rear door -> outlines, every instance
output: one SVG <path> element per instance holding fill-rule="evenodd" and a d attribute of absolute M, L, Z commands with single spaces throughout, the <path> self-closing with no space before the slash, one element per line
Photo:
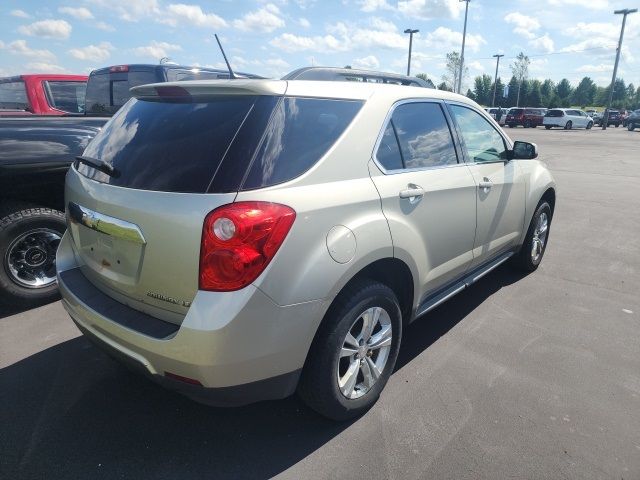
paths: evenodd
<path fill-rule="evenodd" d="M 183 102 L 179 99 L 131 100 L 109 121 L 84 152 L 85 157 L 105 162 L 116 170 L 112 176 L 78 162 L 67 177 L 66 197 L 71 237 L 84 275 L 99 289 L 123 303 L 169 321 L 181 321 L 198 288 L 200 244 L 204 218 L 213 209 L 234 201 L 238 187 L 262 131 L 277 99 L 270 96 L 233 95 L 209 97 L 200 101 L 191 97 Z M 212 179 L 225 172 L 216 190 L 211 192 Z M 248 134 L 241 129 L 245 125 L 251 125 Z"/>
<path fill-rule="evenodd" d="M 524 227 L 525 201 L 525 180 L 519 169 L 516 161 L 507 161 L 507 151 L 510 147 L 506 140 L 480 112 L 470 106 L 452 103 L 449 106 L 461 135 L 465 157 L 476 183 L 477 224 L 472 268 L 490 260 L 499 254 L 516 246 Z"/>
<path fill-rule="evenodd" d="M 407 255 L 416 262 L 420 273 L 421 294 L 435 290 L 464 273 L 471 262 L 476 219 L 475 208 L 475 184 L 472 176 L 455 146 L 447 113 L 442 102 L 415 101 L 399 103 L 392 109 L 374 154 L 374 163 L 370 169 L 372 179 L 381 197 L 383 211 L 388 220 L 393 241 L 395 256 Z"/>

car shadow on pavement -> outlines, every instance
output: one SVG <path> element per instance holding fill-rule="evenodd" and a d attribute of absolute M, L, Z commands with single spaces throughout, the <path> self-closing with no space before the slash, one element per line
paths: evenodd
<path fill-rule="evenodd" d="M 13 479 L 42 478 L 69 479 L 130 478 L 140 479 L 189 478 L 270 478 L 299 462 L 352 424 L 330 422 L 309 409 L 295 396 L 281 401 L 271 401 L 234 409 L 222 409 L 203 406 L 172 392 L 163 389 L 114 362 L 81 336 L 45 350 L 0 370 L 0 451 L 3 457 L 0 463 L 0 477 Z M 499 289 L 519 279 L 523 276 L 503 267 L 488 275 L 474 286 L 406 328 L 397 368 L 402 368 L 468 315 L 474 309 Z"/>

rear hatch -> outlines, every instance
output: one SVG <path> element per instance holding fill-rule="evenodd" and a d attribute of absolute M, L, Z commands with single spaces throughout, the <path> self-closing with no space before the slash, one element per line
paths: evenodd
<path fill-rule="evenodd" d="M 179 87 L 168 84 L 140 87 L 136 96 L 123 106 L 87 147 L 83 156 L 95 162 L 103 162 L 115 170 L 113 175 L 76 161 L 67 178 L 66 194 L 68 222 L 76 254 L 85 277 L 106 294 L 127 305 L 168 321 L 180 323 L 198 289 L 199 254 L 204 219 L 209 212 L 222 205 L 233 202 L 250 161 L 279 96 L 284 94 L 286 81 L 235 81 L 210 82 L 216 85 L 202 91 L 186 82 Z"/>

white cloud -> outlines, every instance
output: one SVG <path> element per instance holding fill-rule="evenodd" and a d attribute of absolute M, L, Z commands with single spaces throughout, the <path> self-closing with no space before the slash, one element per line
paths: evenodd
<path fill-rule="evenodd" d="M 332 35 L 318 36 L 309 37 L 305 36 L 299 36 L 288 33 L 283 33 L 268 43 L 274 47 L 289 53 L 304 51 L 314 51 L 318 52 L 337 51 L 343 51 L 347 50 L 346 45 L 340 42 L 337 38 Z"/>
<path fill-rule="evenodd" d="M 534 32 L 539 29 L 541 25 L 537 19 L 517 12 L 512 12 L 503 17 L 506 22 L 515 26 L 513 32 L 529 39 L 534 39 L 536 36 Z"/>
<path fill-rule="evenodd" d="M 30 15 L 24 11 L 19 9 L 15 9 L 10 12 L 10 15 L 20 18 L 30 18 Z"/>
<path fill-rule="evenodd" d="M 529 41 L 529 45 L 536 49 L 544 51 L 546 53 L 552 53 L 554 50 L 554 42 L 548 33 L 544 35 Z"/>
<path fill-rule="evenodd" d="M 206 27 L 215 29 L 227 26 L 227 22 L 221 17 L 213 13 L 205 13 L 200 6 L 188 4 L 170 4 L 158 20 L 159 22 L 173 26 L 177 26 L 178 24 L 189 25 L 200 27 Z"/>
<path fill-rule="evenodd" d="M 365 12 L 372 12 L 378 10 L 393 10 L 393 7 L 385 0 L 360 0 L 357 2 L 359 5 L 361 10 Z"/>
<path fill-rule="evenodd" d="M 35 62 L 31 63 L 27 63 L 26 66 L 30 71 L 35 72 L 48 72 L 46 73 L 55 72 L 66 72 L 66 68 L 54 64 L 42 62 Z"/>
<path fill-rule="evenodd" d="M 111 25 L 101 21 L 95 24 L 95 27 L 99 29 L 104 31 L 111 32 L 115 31 L 115 28 Z"/>
<path fill-rule="evenodd" d="M 67 39 L 72 31 L 72 28 L 70 24 L 64 20 L 41 20 L 28 25 L 19 26 L 18 31 L 21 33 L 32 36 L 38 36 L 43 38 L 62 39 Z"/>
<path fill-rule="evenodd" d="M 368 56 L 354 60 L 353 65 L 358 68 L 375 69 L 379 68 L 380 64 L 379 60 L 373 55 L 368 55 Z"/>
<path fill-rule="evenodd" d="M 376 30 L 388 32 L 395 32 L 398 30 L 396 25 L 392 22 L 379 17 L 373 17 L 368 21 L 371 27 Z"/>
<path fill-rule="evenodd" d="M 146 17 L 160 15 L 161 11 L 157 0 L 87 0 L 91 3 L 112 12 L 116 13 L 120 19 L 131 22 L 137 22 Z"/>
<path fill-rule="evenodd" d="M 162 42 L 152 41 L 149 45 L 137 47 L 132 50 L 135 55 L 142 57 L 151 57 L 157 61 L 163 57 L 167 57 L 170 52 L 183 50 L 179 45 L 171 44 L 166 42 Z"/>
<path fill-rule="evenodd" d="M 90 10 L 85 7 L 79 7 L 75 8 L 66 6 L 67 7 L 62 7 L 58 8 L 58 12 L 71 16 L 77 19 L 84 20 L 93 19 L 94 17 Z"/>
<path fill-rule="evenodd" d="M 233 25 L 240 30 L 245 31 L 256 31 L 264 33 L 268 33 L 285 26 L 285 22 L 280 16 L 280 11 L 276 5 L 271 3 L 258 10 L 247 13 L 242 18 L 234 20 Z"/>
<path fill-rule="evenodd" d="M 476 71 L 481 72 L 485 71 L 485 69 L 483 65 L 478 61 L 474 61 L 468 62 L 465 61 L 465 65 L 469 68 Z"/>
<path fill-rule="evenodd" d="M 272 58 L 267 60 L 263 63 L 271 67 L 282 69 L 290 68 L 290 64 L 280 58 Z"/>
<path fill-rule="evenodd" d="M 608 38 L 614 41 L 617 41 L 620 31 L 620 25 L 614 25 L 613 23 L 605 22 L 591 22 L 593 23 L 578 22 L 575 26 L 567 28 L 563 33 L 568 36 L 580 38 L 589 38 L 596 35 Z"/>
<path fill-rule="evenodd" d="M 16 40 L 6 45 L 2 44 L 1 43 L 0 48 L 6 48 L 11 54 L 31 58 L 48 61 L 56 60 L 56 57 L 51 51 L 47 50 L 31 49 L 27 44 L 26 40 Z"/>
<path fill-rule="evenodd" d="M 596 10 L 612 9 L 610 2 L 607 0 L 590 0 L 586 1 L 582 0 L 547 0 L 550 5 L 560 7 L 574 6 L 579 7 Z"/>
<path fill-rule="evenodd" d="M 398 2 L 398 10 L 407 17 L 425 20 L 436 18 L 457 18 L 464 7 L 462 3 L 458 0 L 403 0 Z"/>
<path fill-rule="evenodd" d="M 102 42 L 97 45 L 89 45 L 85 47 L 70 49 L 68 54 L 80 60 L 90 61 L 98 63 L 103 62 L 109 58 L 113 49 L 114 49 L 113 45 L 108 42 Z"/>
<path fill-rule="evenodd" d="M 454 31 L 445 27 L 439 27 L 432 32 L 427 33 L 424 40 L 418 39 L 418 45 L 426 47 L 430 49 L 434 49 L 450 51 L 452 49 L 458 50 L 461 46 L 462 40 L 462 33 Z M 471 34 L 467 33 L 466 38 L 465 46 L 473 52 L 477 52 L 483 44 L 487 43 L 485 39 L 479 34 Z"/>
<path fill-rule="evenodd" d="M 575 70 L 578 72 L 584 72 L 588 73 L 591 72 L 595 73 L 612 72 L 613 68 L 611 64 L 599 64 L 597 65 L 588 64 L 580 66 Z"/>
<path fill-rule="evenodd" d="M 311 24 L 306 18 L 301 17 L 298 21 L 299 25 L 303 27 L 304 28 L 308 28 L 312 25 Z"/>

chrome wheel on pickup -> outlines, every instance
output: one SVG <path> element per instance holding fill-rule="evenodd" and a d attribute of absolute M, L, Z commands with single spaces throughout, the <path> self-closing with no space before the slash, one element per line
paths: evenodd
<path fill-rule="evenodd" d="M 5 256 L 6 268 L 10 275 L 12 280 L 22 286 L 29 288 L 41 288 L 55 283 L 56 279 L 55 256 L 58 245 L 61 239 L 60 233 L 50 229 L 43 228 L 31 230 L 17 237 L 8 248 Z"/>

